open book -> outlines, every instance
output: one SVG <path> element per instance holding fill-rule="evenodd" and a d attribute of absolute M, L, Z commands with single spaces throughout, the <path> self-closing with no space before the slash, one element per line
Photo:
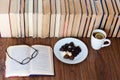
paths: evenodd
<path fill-rule="evenodd" d="M 6 67 L 6 71 L 5 75 L 6 77 L 21 76 L 39 75 L 54 75 L 53 57 L 52 48 L 48 46 L 40 45 L 34 45 L 30 47 L 31 46 L 23 45 L 14 45 L 16 46 L 11 46 L 7 48 L 6 57 L 6 61 L 5 63 Z"/>

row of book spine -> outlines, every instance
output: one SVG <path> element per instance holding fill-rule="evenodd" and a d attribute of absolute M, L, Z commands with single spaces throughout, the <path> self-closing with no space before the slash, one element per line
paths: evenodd
<path fill-rule="evenodd" d="M 39 37 L 43 38 L 50 37 L 90 37 L 93 30 L 99 28 L 105 30 L 107 33 L 107 37 L 120 37 L 120 1 L 118 0 L 1 0 L 0 5 L 0 33 L 1 37 Z"/>

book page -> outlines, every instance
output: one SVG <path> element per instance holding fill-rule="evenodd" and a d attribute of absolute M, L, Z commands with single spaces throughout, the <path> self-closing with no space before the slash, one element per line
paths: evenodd
<path fill-rule="evenodd" d="M 36 45 L 32 46 L 32 47 L 38 50 L 38 54 L 35 58 L 31 60 L 30 65 L 30 69 L 31 73 L 29 74 L 36 75 L 54 75 L 53 62 L 53 58 L 52 49 L 48 46 L 39 45 Z M 32 49 L 31 53 L 32 51 L 31 56 L 34 51 L 32 48 L 31 51 Z"/>
<path fill-rule="evenodd" d="M 21 62 L 26 58 L 30 56 L 30 49 L 32 49 L 28 46 L 24 45 L 20 45 L 16 46 L 11 46 L 7 48 L 8 55 L 6 52 L 6 77 L 15 76 L 28 76 L 29 74 L 29 63 L 23 65 L 15 61 L 16 59 L 17 61 Z M 12 57 L 13 59 L 9 58 Z M 14 58 L 15 60 L 13 60 Z"/>

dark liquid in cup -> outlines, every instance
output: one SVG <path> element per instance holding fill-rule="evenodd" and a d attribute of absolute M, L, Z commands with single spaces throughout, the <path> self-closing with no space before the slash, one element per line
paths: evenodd
<path fill-rule="evenodd" d="M 92 34 L 94 35 L 93 36 L 98 39 L 104 39 L 105 37 L 106 36 L 102 33 L 100 32 L 96 32 Z"/>

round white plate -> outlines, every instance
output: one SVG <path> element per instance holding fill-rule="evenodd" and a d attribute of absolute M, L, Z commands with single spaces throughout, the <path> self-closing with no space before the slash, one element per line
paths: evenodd
<path fill-rule="evenodd" d="M 76 64 L 81 62 L 87 58 L 88 53 L 88 49 L 84 42 L 81 41 L 81 40 L 74 38 L 62 38 L 64 39 L 60 39 L 59 42 L 58 40 L 54 46 L 54 53 L 57 58 L 61 61 L 68 64 Z M 63 56 L 61 54 L 62 51 L 60 51 L 61 46 L 62 46 L 67 43 L 71 43 L 69 42 L 73 42 L 75 46 L 79 46 L 81 49 L 81 53 L 80 51 L 79 55 L 77 55 L 74 59 L 74 60 L 67 59 L 63 58 Z"/>

